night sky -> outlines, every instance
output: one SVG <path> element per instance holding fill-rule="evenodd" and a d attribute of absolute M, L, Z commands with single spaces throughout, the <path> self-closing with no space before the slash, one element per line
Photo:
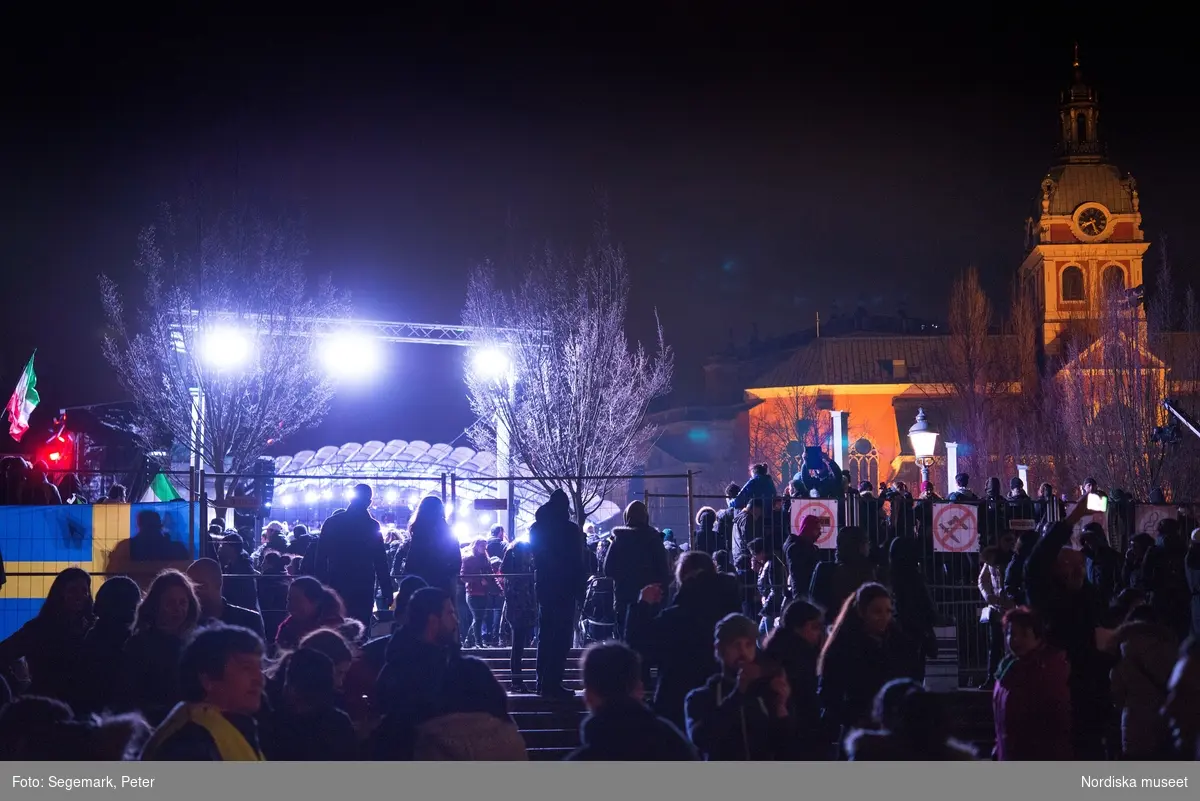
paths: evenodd
<path fill-rule="evenodd" d="M 950 280 L 962 266 L 976 264 L 1000 303 L 1022 255 L 1023 231 L 1056 142 L 1058 92 L 1069 83 L 1072 42 L 1079 38 L 1085 75 L 1100 90 L 1103 134 L 1116 161 L 1138 179 L 1147 237 L 1170 235 L 1175 270 L 1194 275 L 1200 252 L 1195 207 L 1197 116 L 1193 66 L 1179 21 L 1103 18 L 1104 30 L 1079 29 L 1079 16 L 1026 11 L 1004 20 L 981 7 L 976 19 L 901 19 L 837 20 L 793 13 L 709 17 L 678 1 L 623 19 L 379 19 L 338 27 L 325 20 L 271 27 L 180 17 L 137 34 L 9 32 L 0 73 L 4 95 L 0 238 L 5 297 L 0 333 L 0 387 L 6 396 L 35 346 L 43 410 L 122 398 L 100 351 L 102 317 L 95 276 L 103 271 L 130 280 L 137 232 L 190 181 L 301 209 L 306 216 L 312 274 L 332 273 L 365 318 L 457 323 L 470 267 L 484 259 L 509 260 L 547 239 L 562 246 L 584 246 L 604 197 L 612 233 L 627 249 L 635 284 L 629 332 L 646 338 L 657 306 L 677 356 L 680 397 L 697 387 L 702 357 L 748 337 L 756 322 L 763 337 L 809 326 L 835 306 L 943 317 Z M 283 450 L 370 439 L 452 440 L 471 420 L 461 380 L 461 349 L 395 345 L 377 382 L 341 393 L 321 429 L 294 437 Z"/>

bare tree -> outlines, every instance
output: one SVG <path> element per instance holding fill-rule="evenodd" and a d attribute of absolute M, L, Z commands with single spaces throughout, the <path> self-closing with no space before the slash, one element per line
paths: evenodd
<path fill-rule="evenodd" d="M 269 444 L 322 420 L 334 388 L 315 358 L 315 320 L 345 317 L 346 300 L 325 281 L 310 293 L 302 266 L 306 250 L 301 230 L 289 221 L 268 219 L 246 210 L 206 217 L 195 203 L 163 208 L 162 221 L 141 231 L 136 265 L 144 286 L 140 303 L 130 308 L 116 282 L 107 276 L 100 276 L 102 299 L 109 325 L 103 352 L 136 406 L 140 439 L 152 451 L 169 441 L 200 458 L 209 470 L 247 475 Z M 245 351 L 237 364 L 217 365 L 205 348 L 222 347 Z M 203 414 L 203 438 L 195 437 L 195 421 Z M 224 501 L 224 481 L 217 481 L 217 503 Z"/>
<path fill-rule="evenodd" d="M 1126 292 L 1101 289 L 1096 301 L 1095 339 L 1077 338 L 1068 345 L 1065 365 L 1058 375 L 1063 397 L 1058 409 L 1065 428 L 1072 433 L 1067 444 L 1076 473 L 1094 476 L 1105 486 L 1122 488 L 1143 500 L 1172 473 L 1171 453 L 1149 442 L 1152 430 L 1163 420 L 1162 401 L 1168 396 L 1167 365 L 1152 352 L 1149 329 L 1159 321 L 1149 320 L 1140 303 L 1132 302 Z"/>
<path fill-rule="evenodd" d="M 796 442 L 801 446 L 827 446 L 832 437 L 832 422 L 829 413 L 820 409 L 816 393 L 801 386 L 790 386 L 785 394 L 765 400 L 751 415 L 750 428 L 750 450 L 754 462 L 768 464 L 781 482 L 789 481 L 803 457 L 803 452 L 794 452 Z"/>
<path fill-rule="evenodd" d="M 641 346 L 631 347 L 625 329 L 630 288 L 624 252 L 600 228 L 594 245 L 580 261 L 547 248 L 528 268 L 514 291 L 501 287 L 493 266 L 485 265 L 471 276 L 463 322 L 475 329 L 483 346 L 506 349 L 513 374 L 502 382 L 469 368 L 465 377 L 472 406 L 480 421 L 471 433 L 477 448 L 491 450 L 496 442 L 498 425 L 508 429 L 513 457 L 523 461 L 534 480 L 548 492 L 561 487 L 570 495 L 577 518 L 581 523 L 619 483 L 610 476 L 628 475 L 643 466 L 659 431 L 645 419 L 650 402 L 670 391 L 674 358 L 658 326 L 656 351 L 652 356 Z"/>
<path fill-rule="evenodd" d="M 946 343 L 950 401 L 947 437 L 967 446 L 959 451 L 959 468 L 980 477 L 997 468 L 995 462 L 1008 455 L 1004 441 L 1005 423 L 1011 411 L 1017 354 L 1014 349 L 1017 343 L 995 337 L 992 333 L 994 314 L 992 306 L 980 283 L 977 268 L 969 267 L 961 273 L 952 286 L 948 322 L 949 334 Z"/>

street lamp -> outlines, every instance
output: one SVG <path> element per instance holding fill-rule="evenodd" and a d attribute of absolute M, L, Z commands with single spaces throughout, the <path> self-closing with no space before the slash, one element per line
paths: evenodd
<path fill-rule="evenodd" d="M 938 435 L 928 424 L 923 408 L 919 408 L 915 424 L 909 428 L 908 435 L 912 446 L 916 461 L 921 468 L 921 479 L 923 485 L 930 481 L 930 467 L 934 462 L 934 452 Z"/>

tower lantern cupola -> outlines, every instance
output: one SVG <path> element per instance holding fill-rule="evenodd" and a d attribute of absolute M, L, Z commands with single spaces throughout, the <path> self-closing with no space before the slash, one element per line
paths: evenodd
<path fill-rule="evenodd" d="M 1105 150 L 1099 135 L 1098 121 L 1099 115 L 1097 94 L 1084 80 L 1078 56 L 1078 44 L 1074 49 L 1073 79 L 1069 88 L 1062 93 L 1060 105 L 1061 137 L 1058 154 L 1065 161 L 1079 163 L 1104 161 Z"/>

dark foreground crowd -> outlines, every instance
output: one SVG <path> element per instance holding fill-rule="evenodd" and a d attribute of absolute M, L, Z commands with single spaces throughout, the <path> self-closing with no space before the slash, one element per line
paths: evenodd
<path fill-rule="evenodd" d="M 995 752 L 981 754 L 954 739 L 944 697 L 922 687 L 935 614 L 922 578 L 920 537 L 900 535 L 890 543 L 887 572 L 872 558 L 870 538 L 852 526 L 839 531 L 834 562 L 819 559 L 819 520 L 806 519 L 779 544 L 762 525 L 766 485 L 756 476 L 731 499 L 739 525 L 729 549 L 693 550 L 671 557 L 643 504 L 634 503 L 600 555 L 573 521 L 561 490 L 539 509 L 527 543 L 509 543 L 500 561 L 519 554 L 500 575 L 513 651 L 513 682 L 520 681 L 521 650 L 537 630 L 537 691 L 549 700 L 576 703 L 563 685 L 564 666 L 596 573 L 612 581 L 613 638 L 589 645 L 582 660 L 584 718 L 575 760 L 948 760 L 989 758 L 1015 760 L 1196 758 L 1200 728 L 1200 664 L 1188 597 L 1175 599 L 1153 591 L 1182 540 L 1176 521 L 1165 521 L 1158 540 L 1139 556 L 1070 546 L 1080 511 L 1018 538 L 1005 537 L 984 556 L 979 582 L 997 638 L 992 689 L 996 736 Z M 285 593 L 288 616 L 270 633 L 259 611 L 230 603 L 221 557 L 161 572 L 144 589 L 128 577 L 110 577 L 92 597 L 92 577 L 75 567 L 58 574 L 38 615 L 0 645 L 0 758 L 34 760 L 320 761 L 325 760 L 525 760 L 528 750 L 509 713 L 509 696 L 483 661 L 463 653 L 457 591 L 474 578 L 435 498 L 419 507 L 396 589 L 368 487 L 360 486 L 348 509 L 326 522 Z M 380 594 L 389 599 L 395 625 L 389 635 L 367 639 L 365 625 Z"/>

